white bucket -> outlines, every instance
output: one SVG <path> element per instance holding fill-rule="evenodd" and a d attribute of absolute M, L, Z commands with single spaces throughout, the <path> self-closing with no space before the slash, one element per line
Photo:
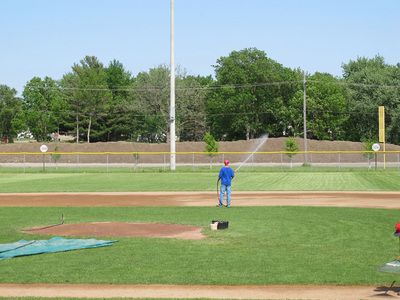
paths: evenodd
<path fill-rule="evenodd" d="M 217 230 L 218 228 L 218 224 L 216 221 L 215 223 L 211 223 L 210 226 L 211 230 Z"/>

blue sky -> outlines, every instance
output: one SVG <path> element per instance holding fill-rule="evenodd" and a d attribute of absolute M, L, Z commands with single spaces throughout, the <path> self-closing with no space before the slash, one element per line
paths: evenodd
<path fill-rule="evenodd" d="M 383 56 L 388 64 L 400 63 L 400 0 L 211 0 L 175 0 L 175 61 L 191 75 L 214 75 L 213 65 L 219 57 L 229 55 L 230 51 L 253 47 L 265 51 L 269 57 L 288 67 L 295 68 L 299 67 L 310 73 L 317 71 L 328 72 L 336 76 L 341 76 L 341 65 L 360 56 L 372 57 L 378 54 Z M 170 37 L 170 0 L 0 0 L 0 35 L 2 39 L 0 54 L 0 83 L 17 89 L 20 95 L 26 82 L 35 76 L 59 79 L 86 55 L 95 55 L 106 65 L 113 59 L 118 59 L 133 75 L 164 63 L 169 65 Z"/>

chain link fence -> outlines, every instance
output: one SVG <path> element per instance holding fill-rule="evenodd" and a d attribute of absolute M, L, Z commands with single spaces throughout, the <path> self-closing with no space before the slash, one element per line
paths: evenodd
<path fill-rule="evenodd" d="M 216 153 L 198 152 L 176 152 L 177 168 L 193 170 L 212 168 L 221 166 L 224 160 L 228 159 L 234 169 L 240 168 L 253 170 L 270 167 L 288 169 L 304 166 L 306 161 L 308 166 L 316 167 L 345 168 L 363 168 L 367 169 L 390 168 L 400 168 L 400 151 L 324 151 L 290 152 L 278 151 L 280 152 L 220 152 Z M 28 172 L 30 170 L 40 169 L 49 171 L 62 170 L 92 170 L 108 172 L 115 171 L 138 171 L 153 168 L 161 170 L 169 170 L 170 152 L 48 152 L 44 153 L 36 152 L 0 152 L 0 169 Z"/>

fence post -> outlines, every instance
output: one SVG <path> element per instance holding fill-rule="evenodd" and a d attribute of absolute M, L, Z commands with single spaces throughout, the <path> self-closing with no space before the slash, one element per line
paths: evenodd
<path fill-rule="evenodd" d="M 194 152 L 192 152 L 192 171 L 194 171 L 195 159 Z"/>
<path fill-rule="evenodd" d="M 166 168 L 166 156 L 164 152 L 163 157 L 163 169 L 165 172 Z"/>
<path fill-rule="evenodd" d="M 339 169 L 341 169 L 341 155 L 340 151 L 338 155 L 339 159 Z"/>
<path fill-rule="evenodd" d="M 106 170 L 108 171 L 106 171 L 108 174 L 109 170 L 109 155 L 107 152 L 106 157 L 106 163 L 107 161 L 106 166 Z"/>
<path fill-rule="evenodd" d="M 43 172 L 45 172 L 45 154 L 42 154 L 42 160 L 43 168 Z"/>

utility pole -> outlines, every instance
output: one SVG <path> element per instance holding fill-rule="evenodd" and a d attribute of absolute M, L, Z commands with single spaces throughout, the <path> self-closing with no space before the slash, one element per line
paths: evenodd
<path fill-rule="evenodd" d="M 307 141 L 307 127 L 306 114 L 307 110 L 306 103 L 306 74 L 304 70 L 303 72 L 303 122 L 304 140 L 304 165 L 307 165 L 308 163 L 308 157 L 307 150 L 308 152 Z"/>
<path fill-rule="evenodd" d="M 176 143 L 175 136 L 176 138 L 175 127 L 175 79 L 174 44 L 174 0 L 170 0 L 170 59 L 170 123 L 170 170 L 176 170 Z"/>

